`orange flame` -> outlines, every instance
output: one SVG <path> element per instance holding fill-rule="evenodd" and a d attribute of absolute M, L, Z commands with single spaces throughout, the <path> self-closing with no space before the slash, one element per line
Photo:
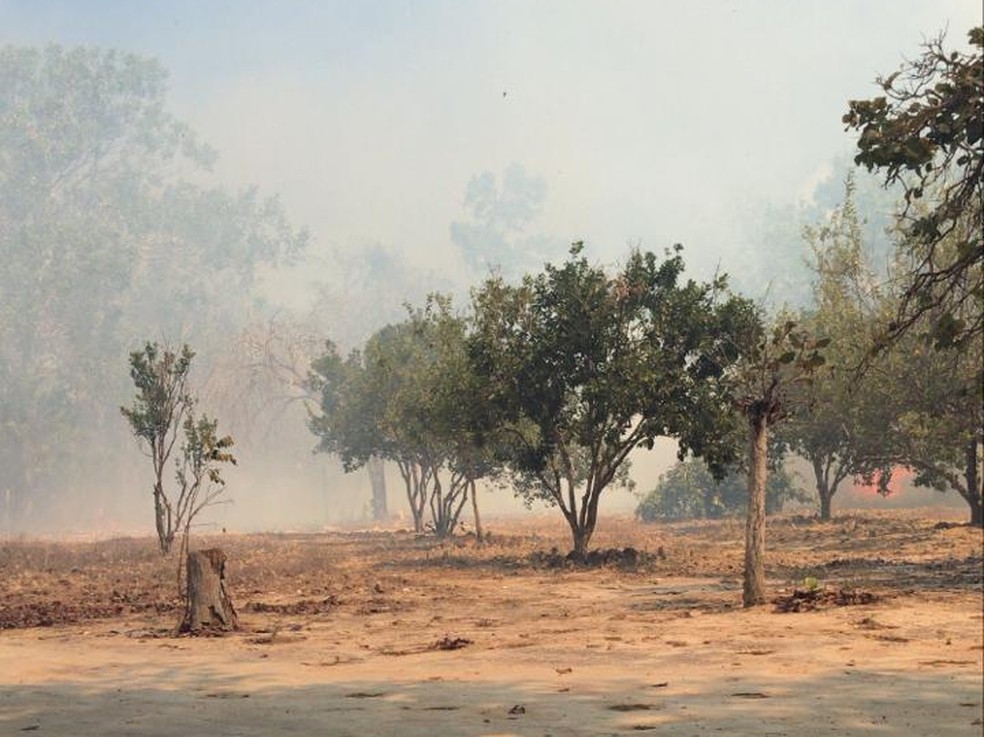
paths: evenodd
<path fill-rule="evenodd" d="M 912 471 L 905 467 L 895 466 L 889 472 L 876 474 L 871 483 L 867 485 L 863 479 L 855 478 L 852 491 L 863 496 L 889 495 L 896 496 L 903 491 L 902 483 L 911 479 L 914 475 Z"/>

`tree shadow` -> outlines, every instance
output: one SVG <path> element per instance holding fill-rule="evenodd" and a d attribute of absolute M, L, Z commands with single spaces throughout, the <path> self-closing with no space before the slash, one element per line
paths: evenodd
<path fill-rule="evenodd" d="M 951 558 L 928 560 L 906 560 L 886 559 L 878 556 L 860 557 L 838 557 L 818 565 L 777 567 L 769 572 L 777 577 L 798 582 L 809 576 L 846 585 L 905 591 L 939 592 L 958 590 L 979 590 L 984 584 L 984 559 L 979 554 L 962 558 Z"/>
<path fill-rule="evenodd" d="M 444 679 L 439 663 L 427 662 L 433 674 L 422 680 L 343 679 L 328 670 L 297 663 L 301 685 L 291 687 L 271 682 L 262 672 L 239 676 L 204 667 L 152 667 L 131 678 L 123 674 L 25 683 L 0 687 L 0 733 L 70 734 L 83 736 L 220 734 L 264 737 L 282 734 L 441 736 L 544 735 L 612 735 L 651 731 L 670 736 L 708 733 L 765 735 L 874 734 L 889 737 L 931 733 L 940 737 L 980 733 L 981 683 L 979 669 L 896 672 L 860 665 L 811 677 L 791 673 L 765 678 L 674 676 L 657 657 L 642 670 L 599 682 L 577 678 L 577 667 L 559 672 L 553 682 L 520 683 Z"/>

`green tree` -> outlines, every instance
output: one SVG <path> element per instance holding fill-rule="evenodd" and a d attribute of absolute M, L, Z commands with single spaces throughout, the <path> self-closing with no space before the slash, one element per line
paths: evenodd
<path fill-rule="evenodd" d="M 433 496 L 431 504 L 435 529 L 446 534 L 453 531 L 465 502 L 470 498 L 477 539 L 481 540 L 482 533 L 477 494 L 477 481 L 500 473 L 502 468 L 500 436 L 496 424 L 496 417 L 489 401 L 490 386 L 487 378 L 475 370 L 469 348 L 469 333 L 472 327 L 472 319 L 451 314 L 450 300 L 443 300 L 423 315 L 428 321 L 430 331 L 439 350 L 430 384 L 429 431 L 443 450 L 450 481 L 449 492 L 437 505 Z"/>
<path fill-rule="evenodd" d="M 11 524 L 26 517 L 32 504 L 55 501 L 57 477 L 70 471 L 80 478 L 78 463 L 100 463 L 104 469 L 116 461 L 110 447 L 120 430 L 107 409 L 107 397 L 125 393 L 125 377 L 117 365 L 139 335 L 180 334 L 202 347 L 220 344 L 253 302 L 254 269 L 260 264 L 275 264 L 302 248 L 306 237 L 289 226 L 276 199 L 261 199 L 252 187 L 233 194 L 203 184 L 215 155 L 186 125 L 166 112 L 167 73 L 157 61 L 99 48 L 0 47 L 0 249 L 5 265 L 0 271 L 0 435 L 0 487 L 11 500 Z"/>
<path fill-rule="evenodd" d="M 232 437 L 217 435 L 217 421 L 204 416 L 194 417 L 195 398 L 188 389 L 188 376 L 194 354 L 186 344 L 179 353 L 155 343 L 147 343 L 143 350 L 130 354 L 130 374 L 138 392 L 132 406 L 119 408 L 138 441 L 146 445 L 151 459 L 154 480 L 152 486 L 155 514 L 155 523 L 161 554 L 170 552 L 175 536 L 183 531 L 185 544 L 193 521 L 204 508 L 215 502 L 224 489 L 219 463 L 237 463 L 229 450 L 233 444 Z M 180 439 L 181 441 L 175 467 L 176 488 L 170 491 L 164 480 L 165 470 Z"/>
<path fill-rule="evenodd" d="M 800 388 L 802 410 L 793 412 L 780 429 L 781 437 L 813 466 L 821 507 L 821 518 L 829 517 L 831 500 L 842 480 L 856 476 L 878 483 L 883 494 L 896 466 L 912 469 L 917 484 L 956 490 L 969 504 L 974 525 L 981 519 L 980 452 L 984 413 L 981 406 L 982 362 L 980 333 L 966 335 L 957 343 L 940 343 L 934 329 L 938 311 L 951 309 L 966 324 L 975 318 L 967 312 L 981 309 L 972 303 L 936 308 L 871 356 L 885 324 L 897 314 L 910 258 L 908 243 L 899 245 L 898 262 L 881 284 L 864 260 L 859 221 L 849 181 L 845 200 L 822 227 L 806 231 L 813 249 L 817 274 L 814 310 L 804 316 L 804 325 L 832 340 L 824 352 L 828 363 Z M 954 235 L 936 245 L 940 250 L 951 248 Z"/>
<path fill-rule="evenodd" d="M 482 446 L 482 427 L 477 424 L 481 401 L 466 350 L 464 319 L 452 313 L 450 299 L 434 295 L 422 309 L 411 309 L 407 321 L 378 330 L 361 352 L 355 351 L 344 361 L 331 343 L 325 355 L 313 364 L 312 382 L 321 397 L 320 414 L 313 415 L 309 426 L 321 440 L 319 450 L 339 455 L 347 471 L 363 467 L 373 455 L 394 462 L 402 476 L 415 529 L 420 533 L 429 525 L 439 537 L 453 534 L 467 500 L 473 497 L 476 481 L 492 469 L 492 460 Z"/>
<path fill-rule="evenodd" d="M 880 401 L 876 401 L 870 389 L 873 377 L 859 370 L 874 344 L 878 321 L 877 309 L 882 297 L 877 278 L 867 264 L 863 240 L 863 224 L 855 206 L 853 177 L 848 177 L 843 202 L 818 226 L 805 228 L 804 236 L 811 250 L 814 273 L 813 306 L 802 314 L 801 322 L 811 333 L 825 335 L 830 342 L 825 351 L 826 365 L 812 376 L 812 380 L 793 387 L 792 392 L 797 395 L 796 407 L 778 429 L 779 436 L 792 450 L 808 461 L 813 472 L 822 520 L 830 519 L 833 499 L 844 480 L 874 472 L 876 463 L 866 456 L 869 447 L 880 439 L 888 418 Z"/>
<path fill-rule="evenodd" d="M 934 319 L 928 315 L 923 323 L 914 323 L 912 331 L 901 336 L 872 360 L 864 375 L 871 404 L 880 410 L 864 435 L 869 441 L 863 451 L 870 460 L 872 468 L 906 467 L 914 472 L 916 484 L 959 493 L 971 509 L 970 524 L 984 526 L 984 475 L 982 471 L 982 450 L 984 446 L 984 354 L 982 333 L 965 336 L 960 344 L 934 345 L 926 332 Z M 894 313 L 897 308 L 897 296 L 890 293 L 883 298 L 882 313 Z M 877 475 L 870 471 L 863 475 L 870 481 Z"/>
<path fill-rule="evenodd" d="M 984 411 L 981 393 L 984 358 L 981 349 L 981 335 L 965 345 L 963 349 L 942 351 L 914 345 L 897 377 L 907 389 L 908 402 L 891 425 L 889 442 L 896 450 L 884 459 L 884 463 L 905 466 L 915 472 L 914 483 L 944 491 L 949 489 L 957 492 L 970 507 L 970 525 L 984 528 L 984 474 L 982 470 L 982 449 L 984 445 Z"/>
<path fill-rule="evenodd" d="M 794 321 L 780 318 L 771 330 L 763 331 L 753 327 L 738 339 L 744 351 L 744 371 L 736 375 L 733 389 L 735 400 L 746 421 L 748 443 L 747 462 L 747 504 L 743 591 L 743 605 L 748 607 L 765 603 L 765 527 L 769 432 L 797 406 L 797 386 L 809 382 L 825 360 L 820 351 L 829 343 L 827 339 L 817 339 Z"/>
<path fill-rule="evenodd" d="M 395 461 L 407 486 L 407 496 L 416 531 L 423 530 L 423 506 L 417 503 L 419 486 L 410 482 L 420 478 L 419 471 L 412 473 L 412 460 L 397 455 L 397 446 L 383 431 L 382 423 L 391 382 L 385 382 L 383 374 L 393 363 L 381 359 L 394 333 L 393 328 L 383 328 L 368 341 L 364 351 L 352 350 L 346 358 L 342 357 L 335 343 L 326 341 L 322 354 L 312 362 L 308 383 L 311 391 L 318 399 L 318 411 L 310 411 L 308 427 L 318 439 L 317 451 L 338 456 L 346 472 L 356 471 L 375 457 Z"/>
<path fill-rule="evenodd" d="M 885 183 L 902 185 L 906 201 L 899 216 L 906 232 L 910 263 L 896 318 L 889 329 L 890 339 L 931 318 L 929 329 L 941 345 L 972 337 L 982 329 L 980 303 L 984 296 L 981 267 L 984 260 L 984 149 L 984 26 L 969 30 L 970 52 L 946 51 L 942 34 L 924 44 L 922 54 L 888 77 L 877 79 L 884 94 L 868 100 L 852 100 L 843 120 L 849 130 L 859 130 L 857 164 L 883 173 Z M 964 309 L 967 304 L 979 307 L 975 310 Z"/>
<path fill-rule="evenodd" d="M 739 470 L 731 469 L 722 479 L 716 479 L 704 461 L 693 457 L 677 463 L 661 476 L 656 486 L 641 499 L 635 513 L 637 518 L 645 522 L 702 518 L 714 519 L 741 513 L 747 505 L 747 476 Z M 787 501 L 803 499 L 794 485 L 793 476 L 778 462 L 769 475 L 766 487 L 766 514 L 780 513 Z"/>
<path fill-rule="evenodd" d="M 413 377 L 413 391 L 399 398 L 395 408 L 398 418 L 394 422 L 403 425 L 410 443 L 420 449 L 431 467 L 432 486 L 428 498 L 431 526 L 438 537 L 447 537 L 454 532 L 464 508 L 475 488 L 475 481 L 486 473 L 485 458 L 476 444 L 475 429 L 470 421 L 481 409 L 465 341 L 467 327 L 464 318 L 452 314 L 450 298 L 432 295 L 423 309 L 410 312 L 409 326 L 419 347 L 418 360 L 406 367 Z"/>
<path fill-rule="evenodd" d="M 637 447 L 651 447 L 657 436 L 677 437 L 682 451 L 724 457 L 733 449 L 722 441 L 730 417 L 720 380 L 738 355 L 734 337 L 740 325 L 755 317 L 748 303 L 732 296 L 722 301 L 723 279 L 707 285 L 682 280 L 684 265 L 679 246 L 661 262 L 651 253 L 632 253 L 619 273 L 610 277 L 602 268 L 590 265 L 576 242 L 567 261 L 513 286 L 492 278 L 476 294 L 472 353 L 477 371 L 489 382 L 489 395 L 499 414 L 498 424 L 508 436 L 508 465 L 523 480 L 516 490 L 528 499 L 538 498 L 559 507 L 571 530 L 574 553 L 584 556 L 596 525 L 599 501 L 605 490 L 624 477 L 628 456 Z"/>

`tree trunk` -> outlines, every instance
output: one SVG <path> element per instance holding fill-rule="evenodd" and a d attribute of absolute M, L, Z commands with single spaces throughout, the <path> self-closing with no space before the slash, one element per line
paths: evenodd
<path fill-rule="evenodd" d="M 469 480 L 469 489 L 471 496 L 474 521 L 476 538 L 476 541 L 480 543 L 483 541 L 483 533 L 477 500 L 477 492 L 476 485 L 474 480 Z"/>
<path fill-rule="evenodd" d="M 410 461 L 403 461 L 397 460 L 397 464 L 404 481 L 407 499 L 413 520 L 415 533 L 422 533 L 424 529 L 423 517 L 426 498 L 426 491 L 422 488 L 427 483 L 423 476 L 423 472 L 418 465 Z"/>
<path fill-rule="evenodd" d="M 979 478 L 978 467 L 978 442 L 975 438 L 968 445 L 966 449 L 966 464 L 965 477 L 967 492 L 966 498 L 971 510 L 971 516 L 970 525 L 979 528 L 984 527 L 984 480 Z"/>
<path fill-rule="evenodd" d="M 765 513 L 767 470 L 767 446 L 768 424 L 764 412 L 760 415 L 750 418 L 749 438 L 748 504 L 747 513 L 744 567 L 743 606 L 748 607 L 764 604 L 766 600 L 765 589 L 764 559 L 765 551 Z"/>
<path fill-rule="evenodd" d="M 451 518 L 451 511 L 447 499 L 444 494 L 443 486 L 440 479 L 440 475 L 435 470 L 430 496 L 431 517 L 435 535 L 440 539 L 450 537 L 453 531 L 453 524 Z M 453 493 L 450 488 L 448 494 Z"/>
<path fill-rule="evenodd" d="M 226 589 L 224 580 L 225 554 L 221 549 L 214 548 L 187 553 L 187 587 L 186 608 L 184 618 L 179 627 L 179 631 L 195 634 L 207 632 L 238 630 L 238 618 Z"/>
<path fill-rule="evenodd" d="M 971 514 L 970 525 L 979 528 L 984 528 L 984 504 L 980 495 L 980 493 L 976 498 L 968 499 L 971 510 Z"/>
<path fill-rule="evenodd" d="M 159 548 L 162 555 L 167 555 L 170 551 L 173 540 L 173 533 L 169 529 L 166 518 L 166 510 L 163 500 L 163 491 L 159 481 L 154 486 L 155 520 L 155 525 L 159 541 Z"/>
<path fill-rule="evenodd" d="M 829 483 L 819 458 L 814 458 L 812 462 L 815 478 L 816 488 L 820 504 L 820 520 L 825 521 L 829 521 L 831 517 L 831 509 L 832 495 Z"/>
<path fill-rule="evenodd" d="M 820 490 L 818 487 L 818 492 L 820 492 L 820 519 L 823 521 L 829 521 L 831 517 L 832 496 L 827 489 Z"/>
<path fill-rule="evenodd" d="M 587 550 L 591 535 L 591 532 L 585 529 L 576 523 L 572 523 L 573 553 L 575 558 L 579 563 L 585 561 L 587 557 Z"/>
<path fill-rule="evenodd" d="M 374 456 L 368 460 L 367 468 L 372 490 L 372 513 L 374 521 L 385 521 L 388 517 L 387 496 L 385 479 L 384 462 L 381 458 Z"/>
<path fill-rule="evenodd" d="M 577 562 L 583 562 L 587 559 L 588 547 L 595 527 L 594 520 L 591 516 L 586 515 L 584 519 L 579 519 L 577 513 L 573 512 L 568 517 L 569 525 L 572 531 L 573 550 L 572 551 L 574 557 Z"/>

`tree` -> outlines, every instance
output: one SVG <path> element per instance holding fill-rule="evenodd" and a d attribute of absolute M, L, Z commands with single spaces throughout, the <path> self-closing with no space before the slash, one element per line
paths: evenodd
<path fill-rule="evenodd" d="M 409 462 L 395 456 L 396 447 L 381 429 L 387 395 L 383 393 L 390 385 L 380 376 L 388 364 L 373 358 L 385 350 L 385 345 L 392 331 L 384 328 L 371 338 L 364 351 L 354 350 L 344 359 L 333 341 L 326 341 L 321 356 L 312 361 L 308 383 L 311 390 L 318 398 L 318 411 L 309 411 L 308 427 L 318 439 L 317 451 L 338 456 L 346 472 L 351 472 L 379 459 L 387 459 L 395 461 L 406 484 L 407 497 L 416 532 L 423 531 L 423 506 L 418 503 L 420 474 Z"/>
<path fill-rule="evenodd" d="M 723 479 L 716 479 L 704 461 L 693 457 L 677 463 L 661 476 L 655 488 L 643 497 L 636 509 L 636 517 L 645 522 L 702 518 L 713 519 L 740 513 L 747 505 L 747 477 L 740 469 L 731 469 Z M 769 475 L 766 487 L 766 514 L 773 514 L 780 511 L 788 500 L 799 500 L 803 498 L 794 487 L 792 475 L 779 462 Z"/>
<path fill-rule="evenodd" d="M 748 470 L 746 532 L 743 583 L 743 606 L 749 607 L 765 603 L 765 527 L 769 432 L 776 424 L 786 418 L 796 403 L 792 398 L 795 386 L 809 381 L 825 359 L 820 352 L 829 343 L 827 339 L 816 339 L 794 321 L 781 319 L 770 331 L 760 331 L 754 325 L 739 339 L 744 351 L 744 371 L 736 376 L 735 399 L 746 420 L 748 441 L 747 466 Z"/>
<path fill-rule="evenodd" d="M 886 183 L 902 183 L 906 201 L 900 217 L 905 227 L 903 279 L 894 321 L 890 322 L 883 346 L 905 342 L 904 354 L 890 357 L 876 370 L 884 374 L 882 398 L 896 411 L 881 444 L 888 452 L 871 451 L 886 464 L 899 463 L 917 471 L 916 481 L 942 489 L 955 488 L 971 506 L 971 524 L 984 525 L 981 478 L 981 338 L 984 289 L 984 159 L 984 27 L 969 31 L 972 53 L 945 52 L 942 35 L 924 44 L 923 55 L 880 83 L 886 95 L 867 101 L 852 101 L 844 123 L 861 132 L 856 163 L 884 172 Z M 923 344 L 902 337 L 917 331 L 931 339 L 941 355 L 930 355 Z M 899 407 L 892 387 L 901 385 L 919 389 L 907 394 L 907 406 Z"/>
<path fill-rule="evenodd" d="M 260 197 L 252 187 L 232 193 L 206 185 L 215 154 L 167 110 L 167 73 L 157 61 L 99 48 L 0 47 L 0 251 L 5 259 L 0 274 L 0 488 L 10 500 L 11 524 L 22 525 L 32 508 L 57 501 L 66 508 L 68 490 L 60 477 L 85 478 L 81 464 L 98 464 L 104 471 L 119 460 L 115 448 L 123 434 L 105 398 L 126 392 L 125 377 L 116 368 L 137 335 L 178 334 L 207 349 L 225 340 L 254 300 L 254 270 L 259 264 L 275 265 L 303 249 L 306 236 L 290 227 L 277 200 Z"/>
<path fill-rule="evenodd" d="M 371 503 L 373 519 L 377 521 L 382 521 L 388 519 L 388 503 L 385 476 L 385 464 L 382 458 L 373 456 L 367 463 L 367 467 L 371 488 Z"/>
<path fill-rule="evenodd" d="M 926 330 L 925 323 L 932 323 L 932 316 L 927 316 L 922 323 L 914 323 L 914 330 L 899 337 L 866 368 L 865 377 L 871 404 L 879 408 L 879 412 L 865 436 L 869 441 L 863 451 L 870 460 L 873 468 L 905 467 L 914 472 L 916 484 L 959 493 L 971 509 L 970 523 L 978 527 L 984 525 L 984 477 L 982 473 L 982 450 L 984 446 L 984 352 L 982 335 L 966 336 L 959 345 L 934 345 L 922 335 Z M 883 298 L 882 313 L 894 313 L 897 309 L 897 296 L 890 293 Z M 863 475 L 870 482 L 875 474 L 869 471 Z"/>
<path fill-rule="evenodd" d="M 371 337 L 362 352 L 354 350 L 345 361 L 339 357 L 333 344 L 328 344 L 326 354 L 312 365 L 314 386 L 321 394 L 321 413 L 311 416 L 310 428 L 321 439 L 318 450 L 338 454 L 347 473 L 362 468 L 374 458 L 381 458 L 395 463 L 404 483 L 407 500 L 415 531 L 424 532 L 426 506 L 434 474 L 434 468 L 429 455 L 411 442 L 417 428 L 411 428 L 402 413 L 411 409 L 405 399 L 421 396 L 414 388 L 416 363 L 414 355 L 415 347 L 407 325 L 384 327 Z"/>
<path fill-rule="evenodd" d="M 389 424 L 400 432 L 403 451 L 416 455 L 422 468 L 428 469 L 431 486 L 427 498 L 431 527 L 438 537 L 447 537 L 453 533 L 474 485 L 474 478 L 480 473 L 477 454 L 470 454 L 471 439 L 465 420 L 469 409 L 477 400 L 470 392 L 472 385 L 465 343 L 465 321 L 452 314 L 450 298 L 432 295 L 423 309 L 411 311 L 405 326 L 412 339 L 411 353 L 404 365 L 403 389 L 390 406 Z"/>
<path fill-rule="evenodd" d="M 598 504 L 605 490 L 625 477 L 629 452 L 638 447 L 651 447 L 658 436 L 678 438 L 682 452 L 725 457 L 728 446 L 719 442 L 729 421 L 727 398 L 720 381 L 739 353 L 734 348 L 738 327 L 755 317 L 748 303 L 732 296 L 720 302 L 724 279 L 708 284 L 682 281 L 684 265 L 678 246 L 661 263 L 653 253 L 632 252 L 622 270 L 612 277 L 582 256 L 583 243 L 575 243 L 567 261 L 511 287 L 500 278 L 491 279 L 475 294 L 475 325 L 471 349 L 477 372 L 486 379 L 502 431 L 508 435 L 506 461 L 520 481 L 516 490 L 528 500 L 541 499 L 559 508 L 571 530 L 574 554 L 584 557 L 597 522 Z"/>
<path fill-rule="evenodd" d="M 844 203 L 834 211 L 823 227 L 806 231 L 814 251 L 816 273 L 815 308 L 802 319 L 815 334 L 824 334 L 832 341 L 825 350 L 826 366 L 799 388 L 809 412 L 794 412 L 779 430 L 783 439 L 812 464 L 821 501 L 821 519 L 830 516 L 830 502 L 842 480 L 855 476 L 877 484 L 883 494 L 895 468 L 904 466 L 914 472 L 916 484 L 956 490 L 969 504 L 974 525 L 981 519 L 980 452 L 983 424 L 981 334 L 965 335 L 959 343 L 939 343 L 932 327 L 942 306 L 926 314 L 872 356 L 884 324 L 899 311 L 899 272 L 908 273 L 909 247 L 905 241 L 898 245 L 898 263 L 889 271 L 887 281 L 881 284 L 864 260 L 858 215 L 853 204 L 853 186 L 849 179 Z M 966 303 L 949 307 L 965 324 L 973 321 L 968 312 L 981 307 Z M 940 250 L 950 249 L 956 236 L 952 235 L 938 244 Z"/>
<path fill-rule="evenodd" d="M 953 489 L 966 501 L 970 509 L 970 525 L 984 528 L 984 474 L 982 470 L 982 449 L 984 445 L 984 404 L 981 397 L 983 356 L 981 349 L 981 335 L 972 343 L 965 343 L 963 349 L 934 350 L 923 345 L 914 345 L 894 378 L 907 388 L 907 402 L 890 427 L 887 442 L 895 451 L 883 457 L 883 465 L 906 466 L 914 472 L 914 484 L 942 490 Z"/>
<path fill-rule="evenodd" d="M 143 350 L 130 354 L 130 373 L 138 392 L 132 406 L 120 408 L 138 441 L 147 446 L 154 474 L 152 489 L 155 513 L 155 523 L 161 554 L 169 554 L 177 532 L 183 532 L 185 546 L 192 522 L 203 509 L 215 502 L 225 487 L 219 464 L 237 462 L 228 449 L 234 444 L 230 436 L 218 436 L 217 421 L 204 415 L 196 419 L 193 412 L 196 401 L 188 388 L 188 376 L 194 354 L 186 344 L 178 353 L 154 343 L 147 343 Z M 164 473 L 180 437 L 182 441 L 175 467 L 176 490 L 169 491 L 164 482 Z"/>
<path fill-rule="evenodd" d="M 453 534 L 470 493 L 474 495 L 475 481 L 492 469 L 484 452 L 475 446 L 480 428 L 475 424 L 476 408 L 480 403 L 464 344 L 465 321 L 452 313 L 450 299 L 433 294 L 423 309 L 410 309 L 407 321 L 381 329 L 367 343 L 363 351 L 354 351 L 343 361 L 331 342 L 325 354 L 312 365 L 312 383 L 321 396 L 320 414 L 311 416 L 310 430 L 320 438 L 319 450 L 339 455 L 347 471 L 356 470 L 377 456 L 395 463 L 403 479 L 415 530 L 422 533 L 428 525 L 441 537 Z"/>
<path fill-rule="evenodd" d="M 971 338 L 982 330 L 980 303 L 984 296 L 982 269 L 984 255 L 984 115 L 984 26 L 969 30 L 971 53 L 945 50 L 943 34 L 925 43 L 922 54 L 888 77 L 877 79 L 884 94 L 868 100 L 852 100 L 843 121 L 849 130 L 859 130 L 857 164 L 883 173 L 886 185 L 897 184 L 903 186 L 905 201 L 899 218 L 905 227 L 910 263 L 896 319 L 888 330 L 888 339 L 895 338 L 932 315 L 929 330 L 941 346 Z M 976 304 L 978 309 L 969 311 L 963 307 Z"/>
<path fill-rule="evenodd" d="M 464 204 L 469 216 L 468 220 L 453 222 L 450 227 L 450 240 L 460 251 L 470 271 L 484 277 L 491 271 L 508 278 L 519 277 L 531 268 L 538 268 L 556 244 L 548 237 L 529 234 L 529 229 L 539 215 L 546 197 L 546 182 L 541 178 L 530 174 L 520 164 L 512 164 L 503 172 L 500 183 L 492 172 L 487 171 L 471 178 L 465 191 Z"/>
<path fill-rule="evenodd" d="M 825 351 L 826 365 L 812 379 L 791 388 L 800 407 L 809 410 L 792 412 L 778 430 L 781 439 L 795 452 L 808 461 L 812 469 L 822 520 L 830 520 L 833 499 L 844 480 L 857 476 L 871 474 L 882 467 L 865 456 L 869 447 L 879 439 L 888 420 L 881 402 L 874 401 L 870 387 L 872 376 L 859 370 L 875 342 L 878 304 L 883 299 L 877 281 L 865 258 L 862 223 L 854 202 L 854 178 L 850 175 L 845 185 L 844 198 L 820 226 L 805 228 L 804 236 L 812 251 L 812 265 L 815 273 L 812 307 L 802 313 L 801 322 L 811 333 L 825 335 L 830 341 Z"/>
<path fill-rule="evenodd" d="M 486 477 L 498 474 L 501 470 L 500 440 L 495 423 L 495 414 L 489 402 L 490 387 L 487 378 L 476 371 L 470 355 L 468 340 L 472 319 L 452 314 L 450 299 L 429 302 L 428 307 L 420 316 L 426 321 L 419 328 L 432 336 L 432 344 L 438 347 L 429 385 L 428 430 L 436 446 L 443 449 L 444 462 L 450 477 L 449 492 L 437 506 L 432 496 L 432 518 L 438 534 L 450 534 L 456 525 L 464 505 L 470 497 L 477 540 L 481 541 L 482 533 L 477 496 L 477 482 Z"/>

